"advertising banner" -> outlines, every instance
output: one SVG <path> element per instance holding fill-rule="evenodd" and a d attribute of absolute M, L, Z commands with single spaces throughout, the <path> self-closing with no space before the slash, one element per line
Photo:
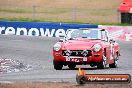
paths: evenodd
<path fill-rule="evenodd" d="M 4 21 L 0 21 L 0 34 L 11 35 L 21 35 L 36 36 L 41 36 L 56 37 L 64 37 L 66 33 L 67 30 L 72 30 L 82 28 L 95 28 L 99 27 L 97 25 L 87 24 L 74 24 L 62 23 L 58 23 L 42 22 L 20 22 Z"/>
<path fill-rule="evenodd" d="M 102 25 L 97 26 L 100 28 L 104 28 L 105 29 L 109 32 L 110 38 L 119 40 L 128 41 L 132 41 L 132 26 L 112 26 Z"/>

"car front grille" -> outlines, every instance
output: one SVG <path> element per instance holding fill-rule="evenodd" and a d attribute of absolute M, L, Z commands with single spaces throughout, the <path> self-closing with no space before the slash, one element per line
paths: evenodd
<path fill-rule="evenodd" d="M 83 56 L 87 57 L 92 55 L 92 51 L 90 50 L 86 50 L 84 51 L 88 53 L 84 55 L 84 53 L 83 55 L 84 50 L 62 50 L 62 55 L 65 56 L 78 56 L 85 57 Z M 70 54 L 67 54 L 68 51 Z"/>

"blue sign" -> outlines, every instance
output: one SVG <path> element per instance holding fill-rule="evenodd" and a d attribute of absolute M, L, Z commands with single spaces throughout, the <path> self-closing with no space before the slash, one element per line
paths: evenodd
<path fill-rule="evenodd" d="M 0 21 L 0 34 L 11 35 L 22 35 L 37 36 L 43 36 L 54 37 L 58 37 L 65 36 L 67 30 L 72 30 L 82 28 L 95 28 L 99 27 L 97 25 L 87 24 L 76 24 L 62 23 L 58 23 L 42 22 L 22 22 L 6 21 Z"/>

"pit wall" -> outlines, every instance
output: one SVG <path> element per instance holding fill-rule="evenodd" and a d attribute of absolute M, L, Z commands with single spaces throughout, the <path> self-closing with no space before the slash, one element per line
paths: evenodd
<path fill-rule="evenodd" d="M 106 29 L 109 33 L 111 39 L 113 39 L 125 41 L 132 41 L 132 26 L 116 26 L 102 25 L 98 25 L 98 28 L 102 28 Z"/>
<path fill-rule="evenodd" d="M 11 35 L 22 35 L 35 36 L 39 36 L 56 37 L 64 37 L 66 34 L 68 30 L 72 30 L 82 28 L 102 28 L 106 29 L 109 33 L 110 34 L 110 38 L 118 40 L 128 41 L 132 41 L 132 26 L 117 26 L 101 25 L 85 24 L 75 24 L 63 23 L 59 23 L 43 22 L 22 22 L 6 21 L 0 21 L 0 34 Z"/>

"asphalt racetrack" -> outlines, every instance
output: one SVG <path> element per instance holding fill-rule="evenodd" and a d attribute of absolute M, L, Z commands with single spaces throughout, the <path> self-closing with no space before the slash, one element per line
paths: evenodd
<path fill-rule="evenodd" d="M 118 68 L 110 68 L 107 66 L 108 68 L 102 70 L 100 69 L 96 69 L 96 67 L 90 67 L 89 65 L 81 66 L 77 66 L 77 68 L 75 70 L 71 70 L 66 67 L 65 66 L 63 70 L 56 70 L 53 68 L 53 64 L 52 59 L 53 61 L 52 52 L 52 48 L 55 43 L 60 39 L 56 38 L 40 37 L 38 37 L 24 36 L 6 35 L 0 35 L 0 58 L 4 58 L 16 60 L 22 61 L 21 62 L 32 66 L 32 68 L 30 70 L 24 71 L 0 74 L 0 82 L 6 82 L 31 81 L 58 82 L 76 82 L 76 75 L 78 71 L 78 67 L 82 67 L 85 68 L 86 72 L 86 73 L 93 74 L 128 74 L 132 75 L 132 42 L 126 42 L 116 41 L 120 44 L 121 48 L 121 54 L 120 59 L 118 63 Z"/>

